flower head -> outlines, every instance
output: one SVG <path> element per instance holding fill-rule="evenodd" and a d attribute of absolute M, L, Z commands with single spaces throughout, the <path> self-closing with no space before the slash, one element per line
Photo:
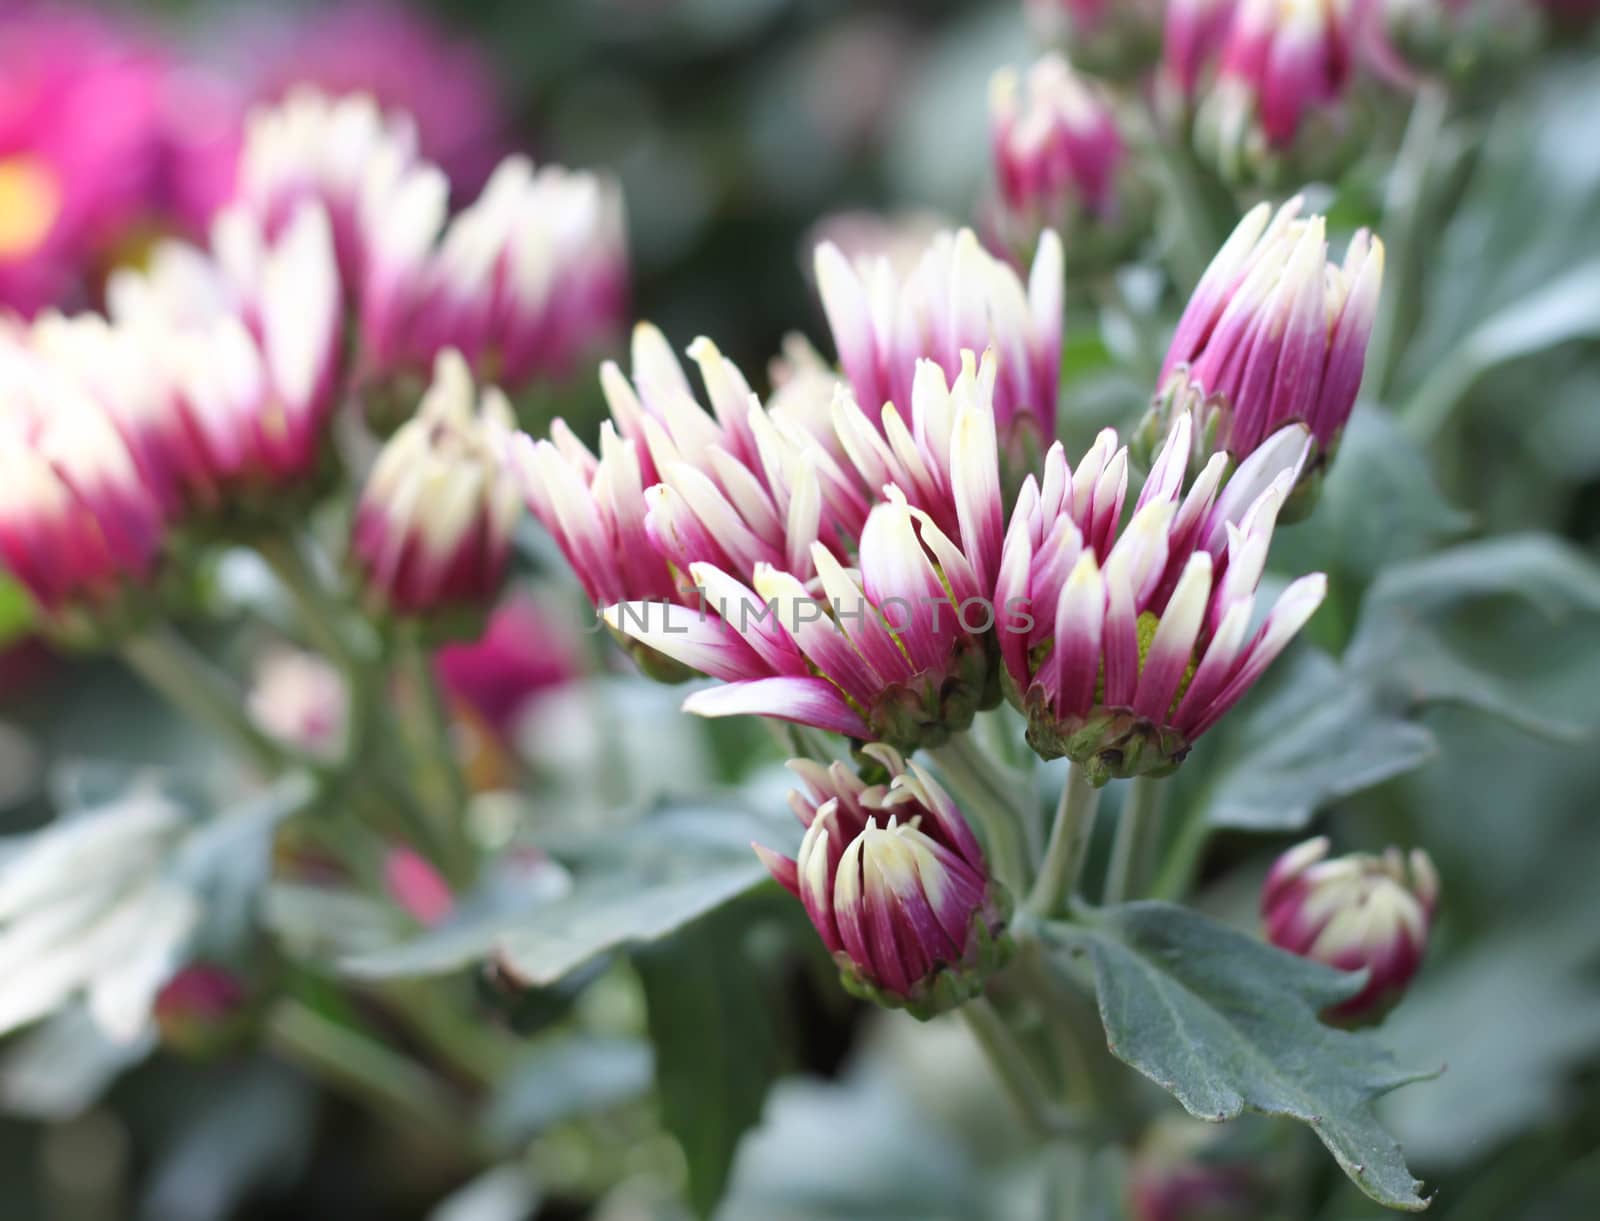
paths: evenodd
<path fill-rule="evenodd" d="M 1168 0 L 1165 17 L 1160 86 L 1185 111 L 1197 102 L 1226 40 L 1238 0 Z"/>
<path fill-rule="evenodd" d="M 84 371 L 51 358 L 38 343 L 38 330 L 8 329 L 0 323 L 0 562 L 27 590 L 44 613 L 57 621 L 76 611 L 113 613 L 124 592 L 153 581 L 165 538 L 165 520 L 159 495 L 146 479 L 118 428 L 77 374 Z"/>
<path fill-rule="evenodd" d="M 1287 161 L 1297 176 L 1331 174 L 1359 149 L 1352 97 L 1360 62 L 1356 0 L 1236 0 L 1215 79 L 1196 113 L 1196 140 L 1226 177 L 1247 180 L 1278 177 Z"/>
<path fill-rule="evenodd" d="M 337 402 L 343 329 L 343 300 L 329 221 L 320 206 L 309 202 L 296 210 L 274 238 L 245 209 L 229 208 L 215 220 L 210 252 L 173 242 L 158 248 L 147 271 L 118 271 L 108 287 L 109 329 L 93 318 L 78 318 L 52 332 L 52 339 L 100 374 L 99 393 L 154 487 L 174 513 L 230 516 L 278 511 L 284 489 L 310 487 L 326 452 L 328 425 Z"/>
<path fill-rule="evenodd" d="M 489 617 L 482 635 L 476 640 L 450 643 L 436 652 L 435 665 L 439 679 L 452 698 L 468 708 L 501 738 L 508 738 L 532 699 L 575 680 L 581 672 L 582 655 L 564 625 L 532 596 L 515 593 L 504 600 Z"/>
<path fill-rule="evenodd" d="M 249 1033 L 251 996 L 243 978 L 232 970 L 213 963 L 199 961 L 183 966 L 162 987 L 153 1004 L 153 1015 L 165 1046 L 195 1058 L 206 1059 L 235 1049 Z"/>
<path fill-rule="evenodd" d="M 258 661 L 248 699 L 248 710 L 256 724 L 275 739 L 315 758 L 332 761 L 343 749 L 348 721 L 349 692 L 342 677 L 334 666 L 319 655 L 281 647 L 266 654 Z"/>
<path fill-rule="evenodd" d="M 1261 909 L 1268 939 L 1280 948 L 1346 971 L 1368 970 L 1367 983 L 1355 996 L 1331 1009 L 1325 1016 L 1340 1023 L 1359 1024 L 1380 1020 L 1398 1001 L 1422 963 L 1440 888 L 1438 873 L 1427 853 L 1415 848 L 1408 856 L 1391 847 L 1382 856 L 1355 854 L 1329 859 L 1329 840 L 1321 836 L 1294 847 L 1277 859 L 1262 888 Z"/>
<path fill-rule="evenodd" d="M 1302 202 L 1297 196 L 1274 213 L 1265 203 L 1250 211 L 1215 257 L 1182 315 L 1162 369 L 1163 388 L 1148 424 L 1164 433 L 1177 413 L 1195 416 L 1195 441 L 1202 454 L 1215 450 L 1241 460 L 1289 423 L 1303 424 L 1312 434 L 1318 468 L 1329 460 L 1353 408 L 1360 387 L 1384 269 L 1384 246 L 1364 230 L 1352 239 L 1342 265 L 1329 259 L 1323 217 L 1300 217 Z"/>
<path fill-rule="evenodd" d="M 999 699 L 991 679 L 989 643 L 996 616 L 988 597 L 999 562 L 1004 524 L 990 400 L 994 362 L 977 366 L 970 353 L 953 387 L 936 364 L 925 360 L 918 371 L 919 437 L 903 426 L 891 405 L 884 412 L 887 441 L 847 402 L 835 403 L 846 450 L 884 491 L 860 528 L 855 568 L 820 541 L 812 542 L 805 570 L 815 576 L 808 581 L 774 565 L 758 561 L 750 578 L 704 561 L 689 564 L 693 603 L 668 607 L 633 600 L 606 610 L 607 623 L 636 642 L 728 684 L 692 695 L 684 706 L 703 715 L 760 714 L 885 742 L 907 750 L 941 741 Z M 937 516 L 919 505 L 939 506 Z"/>
<path fill-rule="evenodd" d="M 839 358 L 859 405 L 873 413 L 887 402 L 911 404 L 918 358 L 931 359 L 952 379 L 962 371 L 962 352 L 994 349 L 999 365 L 993 403 L 1002 450 L 1020 466 L 1055 436 L 1063 319 L 1063 250 L 1057 235 L 1048 230 L 1041 236 L 1026 288 L 1010 266 L 985 252 L 972 230 L 938 234 L 910 275 L 899 276 L 883 256 L 853 265 L 831 242 L 818 247 L 815 258 L 817 284 Z"/>
<path fill-rule="evenodd" d="M 790 763 L 807 788 L 791 794 L 790 802 L 806 831 L 796 859 L 756 846 L 756 851 L 776 880 L 800 900 L 822 939 L 839 964 L 846 986 L 869 999 L 926 1017 L 966 1000 L 981 990 L 985 976 L 1005 959 L 1010 900 L 1002 888 L 990 879 L 980 847 L 955 803 L 926 771 L 884 746 L 870 746 L 865 750 L 890 773 L 888 784 L 868 785 L 843 764 Z"/>
<path fill-rule="evenodd" d="M 433 381 L 416 414 L 384 445 L 363 490 L 352 529 L 351 554 L 371 600 L 400 615 L 419 615 L 450 608 L 486 608 L 502 585 L 508 561 L 511 531 L 521 506 L 518 491 L 504 458 L 515 425 L 512 411 L 501 391 L 490 387 L 475 404 L 472 377 L 462 356 L 449 350 L 439 356 Z"/>
<path fill-rule="evenodd" d="M 1226 459 L 1217 454 L 1183 493 L 1191 442 L 1189 419 L 1180 418 L 1160 451 L 1130 521 L 1119 529 L 1127 479 L 1127 455 L 1107 429 L 1074 471 L 1058 443 L 1047 457 L 1043 481 L 1026 482 L 1009 526 L 995 600 L 1002 616 L 997 638 L 1013 700 L 1028 717 L 1028 741 L 1046 759 L 1065 755 L 1084 767 L 1097 785 L 1113 777 L 1166 774 L 1176 768 L 1191 747 L 1252 685 L 1321 603 L 1326 582 L 1319 573 L 1290 584 L 1259 628 L 1252 631 L 1257 589 L 1277 514 L 1293 483 L 1305 445 L 1303 429 L 1286 429 L 1254 453 L 1222 488 Z"/>
<path fill-rule="evenodd" d="M 995 205 L 995 225 L 1009 246 L 1031 245 L 1045 227 L 1067 236 L 1066 247 L 1075 258 L 1087 247 L 1116 248 L 1138 213 L 1130 181 L 1132 166 L 1113 109 L 1094 84 L 1078 76 L 1060 55 L 1050 54 L 1037 61 L 1023 78 L 1009 68 L 994 74 L 990 89 L 990 124 L 998 190 Z"/>

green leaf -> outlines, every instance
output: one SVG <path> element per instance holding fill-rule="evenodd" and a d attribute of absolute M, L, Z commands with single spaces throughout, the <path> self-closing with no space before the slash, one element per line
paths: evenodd
<path fill-rule="evenodd" d="M 1163 903 L 1141 902 L 1099 911 L 1086 926 L 1053 926 L 1052 940 L 1088 951 L 1093 964 L 1101 1014 L 1112 1053 L 1172 1094 L 1193 1116 L 1217 1123 L 1249 1110 L 1308 1123 L 1354 1183 L 1373 1200 L 1393 1208 L 1417 1212 L 1427 1206 L 1396 1142 L 1379 1124 L 1373 1110 L 1377 1097 L 1432 1074 L 1404 1071 L 1371 1036 L 1333 1029 L 1319 1022 L 1318 1013 L 1359 991 L 1362 981 L 1265 944 L 1192 911 Z"/>
<path fill-rule="evenodd" d="M 1356 680 L 1324 653 L 1304 648 L 1282 661 L 1263 693 L 1229 717 L 1220 755 L 1205 779 L 1205 795 L 1199 798 L 1210 825 L 1257 831 L 1294 831 L 1307 826 L 1318 807 L 1420 767 L 1435 755 L 1433 734 L 1386 707 L 1369 684 Z"/>
<path fill-rule="evenodd" d="M 770 1007 L 766 982 L 745 951 L 746 917 L 740 910 L 726 910 L 695 924 L 672 939 L 640 950 L 633 959 L 645 991 L 650 1037 L 655 1049 L 656 1080 L 664 1124 L 681 1145 L 687 1162 L 689 1199 L 699 1216 L 709 1216 L 721 1198 L 742 1136 L 759 1121 L 769 1088 L 781 1070 L 782 1054 L 776 1018 Z"/>
<path fill-rule="evenodd" d="M 544 1129 L 571 1117 L 611 1108 L 643 1096 L 650 1086 L 652 1067 L 651 1049 L 641 1040 L 574 1034 L 544 1041 L 501 1082 L 483 1120 L 487 1137 L 495 1148 L 511 1150 L 522 1146 Z"/>
<path fill-rule="evenodd" d="M 416 938 L 348 957 L 340 966 L 350 974 L 363 977 L 423 976 L 455 972 L 493 955 L 516 982 L 533 987 L 548 986 L 603 953 L 660 939 L 765 881 L 768 876 L 749 847 L 753 839 L 783 849 L 797 836 L 793 819 L 760 817 L 737 809 L 666 808 L 636 823 L 580 844 L 564 845 L 575 872 L 569 893 L 529 909 L 468 912 Z"/>

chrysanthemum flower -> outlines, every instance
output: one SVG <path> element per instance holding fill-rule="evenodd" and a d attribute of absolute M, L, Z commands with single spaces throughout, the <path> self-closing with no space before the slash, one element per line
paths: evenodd
<path fill-rule="evenodd" d="M 88 361 L 97 351 L 103 355 L 102 374 L 114 367 L 121 373 L 100 378 L 100 393 L 153 485 L 161 489 L 165 503 L 199 512 L 269 508 L 283 489 L 306 485 L 324 455 L 328 423 L 337 401 L 343 329 L 342 297 L 329 221 L 319 206 L 308 202 L 289 219 L 277 238 L 269 239 L 256 219 L 240 208 L 228 209 L 216 219 L 210 255 L 177 243 L 158 248 L 148 272 L 119 271 L 108 288 L 113 330 L 92 319 L 76 319 L 61 328 L 56 340 Z"/>
<path fill-rule="evenodd" d="M 153 579 L 165 534 L 161 500 L 144 476 L 120 433 L 72 368 L 51 360 L 39 351 L 33 333 L 0 327 L 0 563 L 25 587 L 45 614 L 55 617 L 76 609 L 109 610 L 125 587 L 147 584 Z"/>
<path fill-rule="evenodd" d="M 1184 495 L 1191 422 L 1182 416 L 1159 453 L 1130 522 L 1119 529 L 1127 476 L 1127 458 L 1108 429 L 1074 471 L 1057 444 L 1047 457 L 1043 481 L 1026 483 L 1011 521 L 995 601 L 1002 617 L 997 636 L 1013 700 L 1028 717 L 1028 741 L 1043 758 L 1069 756 L 1097 785 L 1115 777 L 1167 774 L 1260 676 L 1320 604 L 1326 583 L 1321 573 L 1301 578 L 1286 589 L 1260 628 L 1252 631 L 1256 594 L 1276 516 L 1296 477 L 1305 442 L 1303 429 L 1289 428 L 1255 451 L 1222 488 L 1227 459 L 1216 454 Z"/>
<path fill-rule="evenodd" d="M 1268 939 L 1281 948 L 1343 970 L 1368 970 L 1368 982 L 1355 996 L 1330 1010 L 1326 1017 L 1348 1025 L 1377 1021 L 1398 1002 L 1422 963 L 1440 887 L 1439 876 L 1428 854 L 1416 848 L 1407 856 L 1394 847 L 1381 856 L 1358 853 L 1328 860 L 1329 840 L 1321 836 L 1294 847 L 1277 859 L 1262 888 L 1261 909 Z"/>
<path fill-rule="evenodd" d="M 511 407 L 500 390 L 489 387 L 476 404 L 472 376 L 461 354 L 448 350 L 438 358 L 434 379 L 415 415 L 383 447 L 362 491 L 352 528 L 350 553 L 371 603 L 402 615 L 418 615 L 451 608 L 486 608 L 504 581 L 512 530 L 521 507 L 520 495 L 504 458 L 515 423 Z"/>
<path fill-rule="evenodd" d="M 1276 165 L 1292 152 L 1298 169 L 1331 174 L 1359 144 L 1353 138 L 1353 113 L 1349 103 L 1359 64 L 1356 15 L 1351 0 L 1239 0 L 1232 14 L 1215 81 L 1196 114 L 1196 139 L 1226 177 L 1249 179 L 1272 175 Z"/>
<path fill-rule="evenodd" d="M 888 784 L 868 785 L 842 763 L 826 767 L 808 760 L 789 763 L 809 791 L 791 793 L 791 806 L 807 831 L 794 860 L 757 845 L 756 851 L 775 879 L 804 903 L 808 915 L 839 966 L 846 986 L 864 997 L 926 1018 L 980 993 L 986 976 L 1006 958 L 1005 928 L 1010 912 L 1010 898 L 989 876 L 982 852 L 957 805 L 928 773 L 885 746 L 865 749 L 890 774 Z"/>
<path fill-rule="evenodd" d="M 1366 351 L 1374 325 L 1384 266 L 1384 244 L 1364 230 L 1353 238 L 1342 265 L 1329 260 L 1323 217 L 1301 218 L 1302 201 L 1297 196 L 1274 213 L 1265 203 L 1250 211 L 1215 257 L 1182 315 L 1162 369 L 1162 391 L 1149 424 L 1165 433 L 1175 413 L 1190 412 L 1196 417 L 1196 442 L 1202 453 L 1218 450 L 1240 460 L 1289 423 L 1305 424 L 1314 438 L 1318 467 L 1329 459 L 1353 408 L 1362 381 Z"/>
<path fill-rule="evenodd" d="M 1009 68 L 996 73 L 990 85 L 990 122 L 997 186 L 993 220 L 1000 236 L 1013 248 L 1030 247 L 1045 227 L 1065 235 L 1070 258 L 1113 253 L 1143 211 L 1131 189 L 1131 163 L 1113 109 L 1094 84 L 1078 76 L 1062 57 L 1051 53 L 1034 63 L 1024 78 Z"/>
<path fill-rule="evenodd" d="M 898 277 L 887 259 L 879 258 L 853 265 L 833 244 L 824 242 L 815 252 L 816 280 L 840 362 L 861 407 L 873 413 L 888 401 L 904 406 L 913 402 L 912 385 L 919 357 L 934 360 L 952 379 L 961 372 L 963 351 L 995 350 L 1000 364 L 993 402 L 1002 451 L 1017 465 L 1024 465 L 1055 437 L 1063 320 L 1064 278 L 1062 244 L 1051 230 L 1041 236 L 1026 288 L 1011 267 L 984 251 L 972 230 L 939 234 L 910 275 Z"/>
<path fill-rule="evenodd" d="M 1186 110 L 1198 101 L 1202 88 L 1208 81 L 1228 34 L 1238 0 L 1168 0 L 1166 7 L 1160 82 L 1163 90 Z"/>

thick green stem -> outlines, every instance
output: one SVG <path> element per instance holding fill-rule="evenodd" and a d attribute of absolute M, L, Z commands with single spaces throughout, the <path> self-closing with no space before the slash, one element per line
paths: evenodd
<path fill-rule="evenodd" d="M 1082 1130 L 1082 1125 L 1061 1108 L 1052 1103 L 1041 1088 L 1038 1068 L 1029 1058 L 1002 1017 L 985 997 L 979 997 L 965 1004 L 960 1011 L 976 1041 L 984 1053 L 1002 1086 L 1029 1130 L 1036 1137 L 1074 1135 Z"/>
<path fill-rule="evenodd" d="M 288 763 L 288 753 L 255 725 L 244 710 L 242 695 L 179 635 L 165 627 L 123 640 L 121 650 L 124 660 L 146 683 L 197 724 L 221 736 L 254 767 L 269 775 L 280 770 Z"/>
<path fill-rule="evenodd" d="M 347 673 L 359 666 L 360 660 L 338 627 L 344 612 L 342 607 L 332 600 L 296 539 L 286 535 L 274 535 L 257 541 L 256 549 L 291 598 L 302 626 L 311 645 Z"/>
<path fill-rule="evenodd" d="M 1404 345 L 1414 328 L 1423 273 L 1423 248 L 1428 237 L 1426 219 L 1431 167 L 1450 113 L 1448 92 L 1435 84 L 1419 90 L 1388 186 L 1383 215 L 1382 236 L 1388 248 L 1389 262 L 1367 364 L 1369 386 L 1383 399 L 1387 399 Z"/>
<path fill-rule="evenodd" d="M 432 813 L 436 829 L 436 842 L 442 846 L 442 859 L 438 862 L 449 880 L 458 885 L 471 881 L 474 871 L 473 854 L 466 836 L 465 819 L 471 795 L 457 758 L 451 725 L 438 684 L 430 652 L 415 631 L 407 630 L 398 645 L 398 657 L 410 688 L 407 708 L 412 714 L 412 731 L 419 774 L 418 790 Z"/>
<path fill-rule="evenodd" d="M 1024 847 L 1024 815 L 1017 800 L 1017 790 L 1022 787 L 1008 780 L 998 766 L 967 733 L 955 733 L 944 744 L 929 751 L 966 813 L 976 821 L 994 869 L 1001 882 L 1016 892 L 1026 883 L 1027 863 Z"/>
<path fill-rule="evenodd" d="M 1102 900 L 1107 905 L 1121 902 L 1140 893 L 1149 874 L 1152 852 L 1158 839 L 1162 787 L 1160 780 L 1142 775 L 1131 781 L 1120 813 Z"/>
<path fill-rule="evenodd" d="M 1028 910 L 1037 917 L 1047 919 L 1058 911 L 1076 887 L 1090 840 L 1100 793 L 1091 783 L 1085 770 L 1075 763 L 1069 767 L 1041 869 L 1027 900 Z"/>

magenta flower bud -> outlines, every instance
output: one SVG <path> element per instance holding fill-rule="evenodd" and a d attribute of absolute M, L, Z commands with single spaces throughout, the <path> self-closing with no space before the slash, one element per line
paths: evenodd
<path fill-rule="evenodd" d="M 494 610 L 478 640 L 450 643 L 435 653 L 435 672 L 450 697 L 466 706 L 502 739 L 510 740 L 522 715 L 536 698 L 579 679 L 585 666 L 582 650 L 566 624 L 532 596 L 513 593 Z"/>
<path fill-rule="evenodd" d="M 1023 0 L 1029 24 L 1042 39 L 1060 45 L 1070 53 L 1074 64 L 1096 75 L 1120 79 L 1138 75 L 1155 61 L 1161 44 L 1162 0 Z"/>
<path fill-rule="evenodd" d="M 1162 369 L 1163 388 L 1146 426 L 1164 436 L 1177 413 L 1193 414 L 1198 453 L 1223 452 L 1240 461 L 1290 423 L 1306 426 L 1314 442 L 1311 470 L 1320 470 L 1331 458 L 1360 390 L 1384 269 L 1384 243 L 1363 230 L 1351 241 L 1342 264 L 1329 260 L 1323 217 L 1300 218 L 1302 199 L 1295 197 L 1273 214 L 1268 204 L 1259 205 L 1244 218 L 1210 265 L 1181 317 Z"/>
<path fill-rule="evenodd" d="M 921 440 L 914 439 L 891 406 L 884 411 L 887 441 L 847 399 L 836 403 L 844 445 L 862 471 L 872 470 L 885 498 L 873 507 L 860 531 L 858 567 L 850 570 L 820 541 L 811 545 L 810 563 L 817 576 L 810 583 L 772 565 L 758 564 L 750 582 L 708 563 L 690 564 L 694 606 L 630 601 L 605 610 L 606 621 L 618 632 L 726 685 L 693 693 L 683 707 L 704 716 L 765 715 L 910 750 L 940 743 L 996 700 L 987 648 L 997 617 L 988 595 L 999 561 L 1004 527 L 992 404 L 994 364 L 987 356 L 979 367 L 968 352 L 961 376 L 948 386 L 938 365 L 922 361 L 917 376 Z M 945 507 L 939 516 L 916 506 L 937 501 Z"/>
<path fill-rule="evenodd" d="M 58 626 L 70 626 L 83 613 L 100 620 L 115 614 L 124 594 L 153 583 L 165 538 L 165 521 L 159 497 L 143 476 L 123 438 L 71 367 L 49 359 L 38 350 L 37 333 L 0 326 L 0 565 L 26 589 L 45 616 Z"/>
<path fill-rule="evenodd" d="M 1261 907 L 1267 938 L 1280 948 L 1346 971 L 1368 970 L 1368 980 L 1359 993 L 1325 1013 L 1327 1021 L 1356 1025 L 1379 1021 L 1399 1000 L 1422 963 L 1441 884 L 1431 858 L 1419 848 L 1406 855 L 1392 846 L 1382 856 L 1355 854 L 1328 859 L 1329 839 L 1319 836 L 1280 855 L 1263 885 Z"/>
<path fill-rule="evenodd" d="M 997 186 L 993 221 L 1001 239 L 1015 248 L 1031 247 L 1046 227 L 1064 235 L 1069 257 L 1081 260 L 1086 252 L 1117 252 L 1145 212 L 1132 187 L 1132 165 L 1110 103 L 1094 84 L 1078 76 L 1061 56 L 1050 54 L 1037 61 L 1022 79 L 1010 68 L 994 74 L 990 89 L 990 120 Z"/>
<path fill-rule="evenodd" d="M 1168 0 L 1165 17 L 1160 88 L 1179 107 L 1187 112 L 1198 102 L 1203 88 L 1210 80 L 1228 33 L 1238 0 Z"/>
<path fill-rule="evenodd" d="M 1004 932 L 1010 913 L 1010 896 L 989 877 L 980 846 L 955 803 L 928 773 L 887 747 L 873 744 L 864 750 L 889 773 L 888 783 L 868 785 L 842 762 L 826 767 L 808 760 L 789 763 L 808 790 L 791 793 L 791 806 L 807 830 L 796 858 L 792 859 L 757 845 L 756 851 L 775 879 L 802 902 L 810 919 L 839 966 L 845 986 L 858 996 L 926 1018 L 980 994 L 988 974 L 1002 964 L 1010 949 Z"/>
<path fill-rule="evenodd" d="M 858 404 L 875 421 L 884 404 L 911 405 L 919 358 L 934 361 L 949 379 L 960 375 L 964 352 L 994 351 L 999 365 L 993 404 L 1001 451 L 1021 468 L 1055 437 L 1064 301 L 1063 247 L 1053 230 L 1042 233 L 1026 287 L 1011 266 L 985 252 L 972 230 L 939 234 L 909 276 L 898 276 L 886 257 L 851 264 L 836 246 L 825 242 L 815 251 L 816 282 L 839 358 Z"/>
<path fill-rule="evenodd" d="M 390 899 L 421 925 L 431 927 L 447 919 L 455 909 L 455 896 L 442 875 L 426 858 L 409 846 L 401 844 L 390 849 L 384 858 L 383 869 L 384 887 Z"/>
<path fill-rule="evenodd" d="M 1361 148 L 1352 97 L 1360 49 L 1357 37 L 1358 25 L 1344 0 L 1238 0 L 1228 26 L 1216 76 L 1196 112 L 1195 140 L 1226 178 L 1245 181 L 1332 176 Z"/>
<path fill-rule="evenodd" d="M 1288 428 L 1252 453 L 1222 489 L 1227 459 L 1215 454 L 1184 494 L 1193 425 L 1182 415 L 1158 454 L 1130 522 L 1119 529 L 1127 481 L 1127 453 L 1108 429 L 1073 471 L 1058 443 L 1047 456 L 1042 483 L 1029 477 L 1013 512 L 994 600 L 1001 616 L 997 635 L 1011 699 L 1028 717 L 1027 740 L 1043 758 L 1070 757 L 1099 785 L 1114 777 L 1167 774 L 1178 766 L 1196 741 L 1250 688 L 1321 604 L 1327 582 L 1321 573 L 1300 578 L 1285 590 L 1259 627 L 1252 631 L 1257 594 L 1276 517 L 1304 459 L 1305 431 Z"/>
<path fill-rule="evenodd" d="M 237 1048 L 249 1034 L 251 1005 L 248 989 L 239 975 L 223 966 L 198 961 L 182 967 L 158 992 L 151 1010 L 165 1046 L 193 1058 L 208 1059 Z"/>
<path fill-rule="evenodd" d="M 1279 1215 L 1273 1209 L 1286 1196 L 1285 1170 L 1272 1159 L 1260 1157 L 1260 1148 L 1245 1138 L 1238 1147 L 1229 1147 L 1229 1137 L 1213 1125 L 1184 1116 L 1163 1115 L 1151 1124 L 1131 1156 L 1127 1179 L 1127 1210 L 1130 1221 L 1225 1221 Z"/>
<path fill-rule="evenodd" d="M 488 388 L 475 406 L 472 376 L 460 354 L 448 350 L 439 357 L 433 382 L 414 417 L 382 448 L 362 493 L 352 529 L 351 556 L 372 602 L 400 615 L 420 615 L 451 608 L 486 608 L 502 586 L 508 562 L 511 532 L 522 506 L 504 456 L 515 424 L 512 409 L 499 389 Z"/>

